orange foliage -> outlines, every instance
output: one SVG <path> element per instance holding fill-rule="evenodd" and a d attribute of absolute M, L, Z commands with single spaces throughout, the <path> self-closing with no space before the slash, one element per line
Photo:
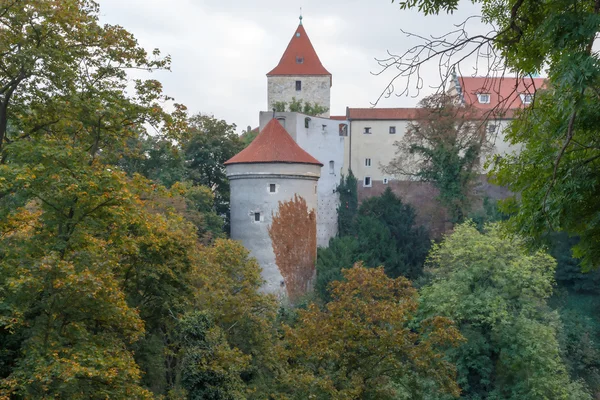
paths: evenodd
<path fill-rule="evenodd" d="M 278 213 L 274 215 L 272 224 L 268 229 L 276 259 L 276 263 L 283 277 L 289 298 L 293 301 L 297 299 L 306 292 L 315 272 L 316 246 L 316 214 L 314 210 L 308 210 L 305 199 L 300 196 L 295 195 L 293 200 L 279 203 Z"/>

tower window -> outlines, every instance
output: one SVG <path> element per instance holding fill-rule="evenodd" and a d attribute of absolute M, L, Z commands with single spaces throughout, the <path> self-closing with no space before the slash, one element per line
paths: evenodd
<path fill-rule="evenodd" d="M 371 127 L 365 127 L 364 130 L 364 132 L 362 133 L 367 134 L 371 134 Z"/>
<path fill-rule="evenodd" d="M 269 192 L 271 193 L 275 193 L 276 191 L 276 184 L 270 184 L 269 187 Z"/>
<path fill-rule="evenodd" d="M 528 93 L 522 93 L 520 95 L 522 102 L 524 105 L 528 105 L 532 103 L 533 101 L 533 95 Z"/>
<path fill-rule="evenodd" d="M 334 165 L 334 161 L 332 160 L 330 161 L 329 162 L 329 172 L 330 174 L 334 174 L 335 173 L 334 169 L 335 169 Z"/>
<path fill-rule="evenodd" d="M 301 81 L 295 81 L 296 91 L 301 91 Z"/>
<path fill-rule="evenodd" d="M 387 178 L 383 178 L 383 184 L 387 184 L 386 185 L 389 183 L 389 179 Z"/>
<path fill-rule="evenodd" d="M 478 101 L 479 103 L 484 104 L 489 104 L 490 102 L 490 94 L 488 93 L 479 93 L 478 95 L 477 93 Z"/>
<path fill-rule="evenodd" d="M 304 58 L 302 57 L 297 56 L 296 59 L 296 63 L 298 64 L 302 64 L 304 60 Z"/>
<path fill-rule="evenodd" d="M 369 176 L 365 177 L 364 178 L 363 186 L 366 187 L 371 187 L 371 177 L 367 177 Z"/>
<path fill-rule="evenodd" d="M 306 117 L 304 123 L 305 121 L 305 128 L 307 128 L 308 129 L 310 125 L 311 118 L 310 117 Z"/>
<path fill-rule="evenodd" d="M 370 167 L 371 165 L 371 160 L 370 158 L 366 158 L 365 161 L 365 165 L 366 167 Z"/>
<path fill-rule="evenodd" d="M 260 222 L 260 214 L 261 213 L 257 212 L 255 213 L 254 214 L 254 221 L 256 222 Z"/>
<path fill-rule="evenodd" d="M 394 126 L 390 126 L 389 129 L 389 134 L 395 134 L 396 132 L 396 127 Z"/>

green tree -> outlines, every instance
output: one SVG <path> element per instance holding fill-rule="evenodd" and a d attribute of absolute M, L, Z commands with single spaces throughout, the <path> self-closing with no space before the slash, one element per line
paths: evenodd
<path fill-rule="evenodd" d="M 352 265 L 358 261 L 359 245 L 358 240 L 353 236 L 343 236 L 345 237 L 334 238 L 330 239 L 328 248 L 319 248 L 316 265 L 316 273 L 315 290 L 319 297 L 325 301 L 330 301 L 331 299 L 329 288 L 330 282 L 342 280 L 343 276 L 342 270 Z"/>
<path fill-rule="evenodd" d="M 454 233 L 433 247 L 428 263 L 433 282 L 421 290 L 423 316 L 441 315 L 454 320 L 467 342 L 446 354 L 457 364 L 459 376 L 458 381 L 467 398 L 538 399 L 560 399 L 591 398 L 586 389 L 577 382 L 571 382 L 560 356 L 557 334 L 559 324 L 556 313 L 551 312 L 546 303 L 552 291 L 555 262 L 548 254 L 540 251 L 532 253 L 528 251 L 523 240 L 517 237 L 507 237 L 498 225 L 489 225 L 482 235 L 471 221 L 456 227 Z"/>
<path fill-rule="evenodd" d="M 121 150 L 122 153 L 116 163 L 122 169 L 132 176 L 136 173 L 140 174 L 168 188 L 169 188 L 177 182 L 183 182 L 186 178 L 186 172 L 183 153 L 180 147 L 169 140 L 161 137 L 151 136 L 147 136 L 140 134 L 139 137 L 135 137 L 128 140 L 126 144 Z"/>
<path fill-rule="evenodd" d="M 415 221 L 416 213 L 410 205 L 404 203 L 388 188 L 381 196 L 371 197 L 363 202 L 357 212 L 350 212 L 350 208 L 344 209 L 343 202 L 340 208 L 345 211 L 340 218 L 340 226 L 348 228 L 348 235 L 335 238 L 330 241 L 328 248 L 318 250 L 316 269 L 317 273 L 315 288 L 321 299 L 329 301 L 328 287 L 329 283 L 342 277 L 342 270 L 357 261 L 361 261 L 368 267 L 383 266 L 387 275 L 393 278 L 403 276 L 413 280 L 421 276 L 423 266 L 430 244 L 428 234 L 422 226 L 417 226 Z M 354 177 L 350 176 L 341 184 L 342 191 L 348 181 L 355 183 Z M 349 204 L 354 197 L 349 197 Z M 348 196 L 352 196 L 351 190 Z"/>
<path fill-rule="evenodd" d="M 194 400 L 206 399 L 219 400 L 226 400 L 245 399 L 244 390 L 244 384 L 240 377 L 240 373 L 247 368 L 248 357 L 244 357 L 239 350 L 230 348 L 224 334 L 206 313 L 196 311 L 185 315 L 180 321 L 178 331 L 181 336 L 182 344 L 182 385 L 187 393 L 187 399 Z"/>
<path fill-rule="evenodd" d="M 259 128 L 253 129 L 249 126 L 248 125 L 248 129 L 242 132 L 240 138 L 244 146 L 245 147 L 246 147 L 255 139 L 259 132 Z"/>
<path fill-rule="evenodd" d="M 339 194 L 340 203 L 337 209 L 338 227 L 338 236 L 342 237 L 353 234 L 355 230 L 355 219 L 357 214 L 358 206 L 357 181 L 351 170 L 350 170 L 347 177 L 342 176 L 340 183 L 338 186 L 337 191 Z"/>
<path fill-rule="evenodd" d="M 458 98 L 444 94 L 436 94 L 421 100 L 414 122 L 409 123 L 406 134 L 396 144 L 396 157 L 382 169 L 387 173 L 432 183 L 439 191 L 439 201 L 449 212 L 453 222 L 462 222 L 471 208 L 472 189 L 481 173 L 480 162 L 490 147 L 484 127 L 474 109 L 460 104 Z"/>
<path fill-rule="evenodd" d="M 187 137 L 182 146 L 185 154 L 186 179 L 197 185 L 201 185 L 210 188 L 215 194 L 215 207 L 217 214 L 225 216 L 227 225 L 229 208 L 229 184 L 223 163 L 243 149 L 244 145 L 235 131 L 235 124 L 231 125 L 223 121 L 210 116 L 198 114 L 190 118 L 189 122 L 190 126 Z"/>
<path fill-rule="evenodd" d="M 411 205 L 403 203 L 401 199 L 392 192 L 389 186 L 381 196 L 371 197 L 363 201 L 359 209 L 359 220 L 371 217 L 383 224 L 390 234 L 395 250 L 394 260 L 390 259 L 382 262 L 388 275 L 393 278 L 400 276 L 404 276 L 412 280 L 416 279 L 421 275 L 424 262 L 430 247 L 430 242 L 428 234 L 424 227 L 416 224 L 416 212 Z M 375 245 L 376 239 L 370 239 L 371 245 Z M 363 235 L 359 227 L 359 241 Z M 365 255 L 362 259 L 370 264 Z M 362 249 L 367 250 L 367 246 L 361 246 Z"/>
<path fill-rule="evenodd" d="M 455 368 L 441 356 L 442 349 L 458 344 L 461 338 L 451 321 L 440 317 L 434 317 L 421 323 L 419 327 L 413 326 L 418 307 L 417 293 L 406 278 L 389 279 L 381 268 L 368 269 L 358 265 L 353 268 L 343 270 L 345 279 L 332 284 L 332 300 L 322 310 L 313 304 L 306 310 L 299 310 L 299 320 L 303 322 L 293 327 L 285 326 L 285 345 L 279 350 L 289 366 L 280 374 L 277 381 L 282 398 L 299 399 L 311 398 L 320 399 L 373 399 L 422 398 L 426 392 L 436 393 L 445 392 L 458 396 L 459 389 L 454 380 Z"/>

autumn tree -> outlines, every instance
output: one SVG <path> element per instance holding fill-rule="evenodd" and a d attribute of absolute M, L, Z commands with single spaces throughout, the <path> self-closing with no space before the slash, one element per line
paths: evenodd
<path fill-rule="evenodd" d="M 450 320 L 440 317 L 433 317 L 417 324 L 415 319 L 418 309 L 417 293 L 406 278 L 389 279 L 381 268 L 368 269 L 358 265 L 353 268 L 343 270 L 345 280 L 332 283 L 332 300 L 322 309 L 313 304 L 306 310 L 299 310 L 300 323 L 293 327 L 285 326 L 285 346 L 282 350 L 289 366 L 278 380 L 279 389 L 283 394 L 282 398 L 297 399 L 307 398 L 326 399 L 334 398 L 355 399 L 359 398 L 372 399 L 423 398 L 426 393 L 437 394 L 443 392 L 458 396 L 460 391 L 454 379 L 456 373 L 454 366 L 444 359 L 441 352 L 461 341 L 461 337 Z"/>
<path fill-rule="evenodd" d="M 0 384 L 3 395 L 26 398 L 145 398 L 151 394 L 139 384 L 143 368 L 135 362 L 133 349 L 147 333 L 161 328 L 160 317 L 176 307 L 189 292 L 184 272 L 190 267 L 187 251 L 195 243 L 193 227 L 174 212 L 155 212 L 147 194 L 154 191 L 152 185 L 139 177 L 130 178 L 114 166 L 118 151 L 129 139 L 136 137 L 147 126 L 155 126 L 165 137 L 176 138 L 185 122 L 183 107 L 177 106 L 171 115 L 160 107 L 168 98 L 162 94 L 161 85 L 154 80 L 127 80 L 127 69 L 167 68 L 170 62 L 156 51 L 150 56 L 123 27 L 98 24 L 98 5 L 92 1 L 70 0 L 58 2 L 20 1 L 0 4 L 0 232 L 0 296 L 3 306 L 0 312 L 0 335 L 11 351 L 2 354 L 3 373 Z"/>
<path fill-rule="evenodd" d="M 482 174 L 481 161 L 491 147 L 480 117 L 474 109 L 460 104 L 456 97 L 443 94 L 435 94 L 420 101 L 414 120 L 409 123 L 405 134 L 396 144 L 396 157 L 381 169 L 387 173 L 431 183 L 439 190 L 439 202 L 447 208 L 454 222 L 462 222 L 470 209 L 472 190 L 477 178 Z"/>
<path fill-rule="evenodd" d="M 447 352 L 448 357 L 456 363 L 458 370 L 458 382 L 468 399 L 490 398 L 521 399 L 527 398 L 549 399 L 591 399 L 587 389 L 578 382 L 571 382 L 560 355 L 557 334 L 559 327 L 558 316 L 549 309 L 546 301 L 553 292 L 555 260 L 543 251 L 530 252 L 521 238 L 506 235 L 499 225 L 488 225 L 484 234 L 480 233 L 471 221 L 456 227 L 454 232 L 434 247 L 429 257 L 428 265 L 432 278 L 431 284 L 421 289 L 423 316 L 441 315 L 453 320 L 467 341 L 457 348 Z"/>
<path fill-rule="evenodd" d="M 316 243 L 316 214 L 314 209 L 309 210 L 304 198 L 294 195 L 293 199 L 283 202 L 279 202 L 278 211 L 273 216 L 272 223 L 268 230 L 272 243 L 277 265 L 283 277 L 288 296 L 293 301 L 299 298 L 302 294 L 306 293 L 315 274 L 315 264 L 317 248 Z"/>

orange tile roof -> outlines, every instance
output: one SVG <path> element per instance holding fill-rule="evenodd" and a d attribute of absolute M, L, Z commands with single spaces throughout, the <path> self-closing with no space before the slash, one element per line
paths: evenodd
<path fill-rule="evenodd" d="M 331 76 L 331 74 L 325 69 L 312 45 L 310 40 L 302 24 L 300 24 L 296 30 L 278 65 L 266 75 L 268 76 L 285 75 L 326 75 Z"/>
<path fill-rule="evenodd" d="M 520 94 L 535 94 L 536 90 L 545 87 L 545 78 L 493 77 L 458 77 L 465 103 L 483 110 L 515 110 L 524 107 Z M 490 94 L 490 103 L 479 103 L 477 94 Z"/>
<path fill-rule="evenodd" d="M 349 115 L 349 119 L 354 120 L 411 120 L 416 117 L 417 109 L 415 108 L 349 108 L 348 111 Z"/>
<path fill-rule="evenodd" d="M 290 163 L 313 164 L 322 166 L 323 164 L 316 159 L 300 147 L 283 127 L 279 121 L 272 119 L 251 143 L 251 144 L 239 153 L 224 163 L 225 165 L 245 163 Z"/>
<path fill-rule="evenodd" d="M 345 120 L 347 119 L 345 115 L 343 116 L 330 116 L 329 119 L 334 120 Z"/>

